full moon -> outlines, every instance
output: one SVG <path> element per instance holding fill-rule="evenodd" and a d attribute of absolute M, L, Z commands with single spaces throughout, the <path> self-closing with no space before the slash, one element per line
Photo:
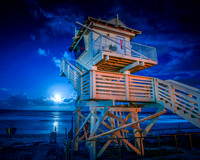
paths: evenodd
<path fill-rule="evenodd" d="M 54 100 L 52 101 L 58 102 L 62 102 L 63 101 L 60 95 L 56 94 L 52 99 Z"/>

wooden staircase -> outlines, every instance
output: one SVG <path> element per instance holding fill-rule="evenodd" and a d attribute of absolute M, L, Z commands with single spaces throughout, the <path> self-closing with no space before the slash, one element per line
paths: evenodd
<path fill-rule="evenodd" d="M 67 61 L 68 60 L 63 59 L 63 63 L 61 69 L 61 76 L 66 76 L 70 81 L 79 95 L 81 96 L 81 100 L 87 101 L 88 100 L 93 100 L 97 101 L 104 100 L 112 100 L 124 102 L 145 103 L 149 102 L 152 103 L 157 103 L 162 105 L 174 113 L 178 115 L 187 120 L 196 126 L 200 128 L 200 90 L 196 88 L 187 85 L 171 80 L 164 81 L 157 78 L 138 76 L 119 73 L 115 73 L 102 71 L 93 70 L 82 72 Z"/>
<path fill-rule="evenodd" d="M 168 109 L 174 113 L 178 115 L 187 120 L 196 126 L 200 128 L 200 90 L 196 88 L 187 85 L 171 80 L 163 81 L 159 79 L 155 79 L 155 85 L 154 83 L 156 93 L 156 97 L 157 103 L 159 103 L 163 105 Z"/>
<path fill-rule="evenodd" d="M 70 82 L 73 85 L 74 89 L 78 92 L 76 93 L 80 93 L 81 91 L 81 77 L 83 73 L 84 72 L 80 72 L 82 71 L 76 67 L 70 63 L 70 62 L 63 58 L 60 69 L 60 76 L 63 77 L 67 77 Z"/>

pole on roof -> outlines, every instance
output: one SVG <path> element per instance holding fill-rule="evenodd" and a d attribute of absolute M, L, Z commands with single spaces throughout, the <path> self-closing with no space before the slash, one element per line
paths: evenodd
<path fill-rule="evenodd" d="M 119 24 L 119 18 L 118 14 L 116 15 L 117 21 L 117 27 Z"/>

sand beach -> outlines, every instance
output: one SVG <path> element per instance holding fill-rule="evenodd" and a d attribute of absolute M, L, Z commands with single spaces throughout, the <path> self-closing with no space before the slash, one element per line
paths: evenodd
<path fill-rule="evenodd" d="M 0 160 L 63 160 L 64 158 L 63 140 L 64 136 L 63 134 L 59 135 L 58 133 L 56 143 L 50 143 L 50 134 L 21 134 L 13 135 L 13 136 L 10 141 L 8 135 L 2 134 L 0 136 Z"/>
<path fill-rule="evenodd" d="M 155 159 L 153 160 L 166 159 L 173 160 L 175 159 L 180 160 L 184 159 L 198 160 L 200 159 L 200 155 L 199 151 L 200 147 L 199 145 L 200 141 L 200 134 L 196 133 L 188 134 L 180 133 L 176 133 L 176 142 L 175 139 L 175 134 L 162 135 L 158 136 L 153 134 L 148 136 L 144 139 L 144 148 L 145 154 L 143 158 L 132 151 L 128 152 L 125 147 L 114 146 L 110 146 L 99 159 L 104 159 L 108 160 L 115 159 L 122 159 L 126 160 L 131 159 Z M 56 143 L 50 139 L 50 134 L 19 134 L 13 135 L 11 139 L 9 139 L 9 136 L 5 134 L 0 134 L 0 160 L 65 160 L 64 144 L 65 140 L 65 134 L 57 134 L 56 139 Z M 68 151 L 68 158 L 71 159 L 71 155 L 73 155 L 73 159 L 89 159 L 87 151 L 85 147 L 85 141 L 80 145 L 79 151 L 73 151 L 75 152 Z M 97 152 L 101 147 L 106 141 L 99 139 L 97 142 Z M 134 141 L 130 134 L 129 136 L 130 140 Z M 192 139 L 192 147 L 190 141 Z"/>

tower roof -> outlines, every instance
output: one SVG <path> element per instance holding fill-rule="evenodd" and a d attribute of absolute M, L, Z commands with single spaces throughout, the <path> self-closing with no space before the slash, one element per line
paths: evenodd
<path fill-rule="evenodd" d="M 128 27 L 119 19 L 118 14 L 115 18 L 108 20 L 104 20 L 100 18 L 95 18 L 88 16 L 88 20 L 87 18 L 86 23 L 91 22 L 101 23 L 112 26 L 112 27 L 119 28 L 129 31 L 136 33 L 134 34 L 137 35 L 141 34 L 141 31 L 133 29 Z"/>
<path fill-rule="evenodd" d="M 121 22 L 117 17 L 108 21 L 107 22 L 116 26 L 126 27 L 127 26 L 123 24 L 125 23 Z"/>

